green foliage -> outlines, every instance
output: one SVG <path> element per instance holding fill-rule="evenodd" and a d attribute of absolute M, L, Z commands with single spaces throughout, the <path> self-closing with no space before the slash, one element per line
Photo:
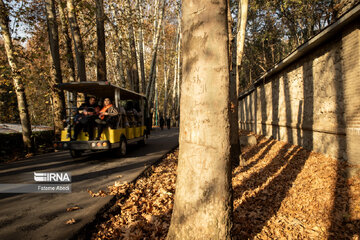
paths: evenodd
<path fill-rule="evenodd" d="M 298 47 L 317 33 L 334 20 L 333 5 L 333 0 L 308 0 L 304 1 L 300 0 L 272 0 L 270 1 L 260 0 L 249 1 L 249 5 L 247 26 L 245 44 L 240 84 L 244 90 L 255 80 Z M 237 16 L 237 7 L 232 6 L 233 16 Z"/>

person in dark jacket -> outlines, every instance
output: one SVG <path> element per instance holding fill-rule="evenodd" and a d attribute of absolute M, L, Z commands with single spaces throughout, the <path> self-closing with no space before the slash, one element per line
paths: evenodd
<path fill-rule="evenodd" d="M 160 126 L 161 130 L 163 130 L 165 121 L 164 120 L 164 119 L 161 115 L 160 120 Z"/>
<path fill-rule="evenodd" d="M 74 129 L 74 135 L 73 140 L 76 140 L 81 130 L 85 130 L 89 135 L 89 140 L 93 140 L 93 130 L 94 130 L 96 114 L 95 109 L 99 107 L 96 102 L 96 98 L 94 97 L 90 97 L 88 101 L 88 102 L 83 103 L 78 109 L 77 115 L 76 115 L 74 120 L 75 124 Z"/>
<path fill-rule="evenodd" d="M 168 119 L 167 117 L 166 121 L 167 123 L 166 124 L 168 129 L 170 129 L 171 125 L 170 127 L 171 122 L 169 117 Z"/>

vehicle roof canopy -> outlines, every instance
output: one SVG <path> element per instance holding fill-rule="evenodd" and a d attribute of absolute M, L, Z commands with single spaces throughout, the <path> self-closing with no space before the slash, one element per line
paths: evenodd
<path fill-rule="evenodd" d="M 108 97 L 113 98 L 115 95 L 115 91 L 116 89 L 120 89 L 120 97 L 123 101 L 125 99 L 138 100 L 136 99 L 146 98 L 145 95 L 137 93 L 133 91 L 122 88 L 116 85 L 112 84 L 108 82 L 71 82 L 67 83 L 57 84 L 57 88 L 71 92 L 74 92 L 87 94 L 92 95 L 99 98 L 103 98 Z"/>

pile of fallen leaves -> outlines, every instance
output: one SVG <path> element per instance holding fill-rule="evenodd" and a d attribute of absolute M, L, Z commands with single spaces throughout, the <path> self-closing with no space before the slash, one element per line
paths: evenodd
<path fill-rule="evenodd" d="M 246 162 L 245 166 L 234 168 L 233 173 L 234 205 L 234 219 L 233 235 L 235 239 L 359 239 L 360 233 L 360 178 L 347 179 L 345 163 L 306 150 L 300 147 L 260 136 L 256 136 L 258 142 L 255 146 L 244 149 L 242 155 Z M 178 151 L 167 156 L 158 166 L 150 168 L 143 177 L 139 179 L 133 184 L 117 184 L 109 188 L 108 192 L 90 193 L 94 196 L 104 196 L 108 194 L 120 196 L 112 210 L 104 214 L 104 221 L 98 225 L 92 237 L 96 239 L 165 239 L 170 222 L 175 189 L 176 173 Z"/>
<path fill-rule="evenodd" d="M 175 152 L 167 155 L 159 165 L 150 167 L 144 175 L 144 176 L 138 179 L 135 184 L 132 183 L 116 184 L 110 187 L 108 192 L 101 191 L 97 193 L 89 191 L 92 196 L 104 196 L 108 194 L 115 195 L 120 195 L 119 199 L 112 209 L 117 209 L 116 211 L 112 210 L 104 214 L 105 222 L 97 225 L 97 231 L 91 236 L 95 239 L 152 239 L 164 238 L 166 236 L 169 226 L 173 205 L 173 197 L 175 190 L 176 172 L 178 151 Z"/>

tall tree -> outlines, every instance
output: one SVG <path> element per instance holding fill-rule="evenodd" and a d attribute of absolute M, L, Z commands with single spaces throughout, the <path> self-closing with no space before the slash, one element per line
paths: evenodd
<path fill-rule="evenodd" d="M 128 77 L 131 79 L 129 79 L 132 84 L 135 92 L 139 92 L 140 91 L 139 82 L 139 73 L 137 67 L 137 62 L 136 47 L 135 40 L 133 23 L 132 18 L 133 11 L 132 10 L 130 0 L 126 0 L 126 4 L 128 12 L 128 30 L 129 34 L 130 54 L 130 67 Z"/>
<path fill-rule="evenodd" d="M 45 6 L 47 23 L 49 43 L 50 47 L 51 57 L 51 82 L 50 87 L 52 91 L 52 101 L 54 117 L 54 122 L 55 138 L 58 140 L 60 137 L 63 126 L 63 119 L 65 107 L 65 100 L 63 91 L 59 90 L 56 86 L 57 84 L 62 83 L 62 75 L 60 61 L 59 47 L 58 26 L 56 18 L 56 9 L 54 0 L 45 0 Z"/>
<path fill-rule="evenodd" d="M 76 10 L 74 4 L 74 0 L 67 0 L 67 7 L 69 18 L 70 27 L 74 43 L 75 49 L 76 60 L 78 73 L 78 77 L 79 81 L 86 81 L 86 72 L 85 61 L 85 57 L 82 39 L 80 32 L 80 29 L 77 21 Z"/>
<path fill-rule="evenodd" d="M 65 45 L 65 53 L 67 62 L 67 66 L 69 73 L 69 82 L 74 82 L 75 80 L 75 65 L 73 56 L 71 38 L 68 31 L 68 20 L 65 13 L 65 3 L 61 1 L 60 1 L 58 5 L 60 19 L 61 25 L 61 29 L 62 35 L 64 39 Z"/>
<path fill-rule="evenodd" d="M 161 11 L 159 11 L 156 17 L 158 20 L 155 30 L 155 35 L 153 45 L 152 56 L 150 68 L 150 73 L 148 79 L 149 79 L 147 87 L 146 94 L 147 99 L 150 99 L 152 85 L 154 85 L 154 78 L 156 70 L 156 67 L 157 53 L 160 40 L 161 27 L 164 15 L 164 11 L 166 3 L 166 0 L 162 1 Z"/>
<path fill-rule="evenodd" d="M 230 239 L 232 206 L 231 187 L 230 141 L 229 114 L 229 74 L 227 16 L 226 0 L 214 1 L 196 0 L 184 0 L 182 8 L 183 33 L 183 68 L 181 93 L 180 126 L 180 148 L 174 207 L 171 223 L 167 239 Z"/>
<path fill-rule="evenodd" d="M 97 44 L 97 52 L 96 56 L 97 68 L 97 81 L 106 81 L 107 79 L 106 59 L 105 44 L 104 20 L 105 18 L 104 11 L 103 0 L 96 0 L 96 22 Z"/>
<path fill-rule="evenodd" d="M 32 152 L 33 148 L 31 137 L 31 125 L 30 120 L 26 98 L 25 92 L 25 88 L 23 84 L 23 81 L 16 57 L 16 55 L 12 41 L 9 26 L 9 14 L 8 9 L 3 0 L 0 0 L 0 20 L 1 34 L 3 38 L 8 61 L 11 68 L 12 74 L 13 83 L 15 91 L 17 97 L 18 107 L 22 129 L 23 142 L 25 147 L 28 152 Z"/>
<path fill-rule="evenodd" d="M 116 6 L 116 4 L 111 4 L 110 7 L 111 12 L 115 19 L 115 23 L 109 21 L 114 31 L 110 31 L 111 37 L 112 35 L 117 46 L 116 63 L 117 68 L 118 70 L 118 74 L 120 78 L 120 85 L 125 88 L 126 86 L 126 81 L 125 77 L 124 70 L 122 55 L 123 55 L 122 38 L 121 32 L 119 28 L 121 25 L 119 20 L 118 13 Z"/>
<path fill-rule="evenodd" d="M 243 53 L 245 36 L 248 6 L 248 0 L 238 0 L 238 12 L 236 32 L 236 52 L 235 77 L 231 74 L 230 81 L 230 102 L 231 106 L 230 111 L 230 120 L 231 135 L 230 133 L 231 151 L 230 149 L 232 162 L 238 163 L 242 166 L 245 165 L 244 159 L 241 156 L 240 144 L 239 139 L 238 107 L 239 85 L 239 76 L 241 61 Z M 232 27 L 228 27 L 228 35 L 232 37 Z M 229 18 L 231 18 L 230 9 L 228 11 L 228 23 L 230 24 L 232 22 Z M 229 52 L 232 52 L 232 46 L 229 40 Z M 230 64 L 232 67 L 232 57 L 230 57 Z M 230 6 L 229 0 L 227 2 L 229 8 Z"/>
<path fill-rule="evenodd" d="M 239 72 L 240 72 L 241 63 L 243 55 L 246 31 L 247 16 L 248 8 L 248 0 L 239 0 L 238 5 L 238 21 L 237 25 L 236 46 L 236 85 L 237 97 L 239 93 L 240 76 Z"/>
<path fill-rule="evenodd" d="M 145 93 L 146 89 L 145 76 L 145 71 L 144 52 L 144 48 L 143 29 L 143 23 L 142 4 L 141 6 L 142 0 L 136 0 L 136 3 L 139 26 L 138 32 L 139 36 L 138 46 L 139 52 L 140 71 L 141 85 L 141 89 L 142 93 Z"/>

